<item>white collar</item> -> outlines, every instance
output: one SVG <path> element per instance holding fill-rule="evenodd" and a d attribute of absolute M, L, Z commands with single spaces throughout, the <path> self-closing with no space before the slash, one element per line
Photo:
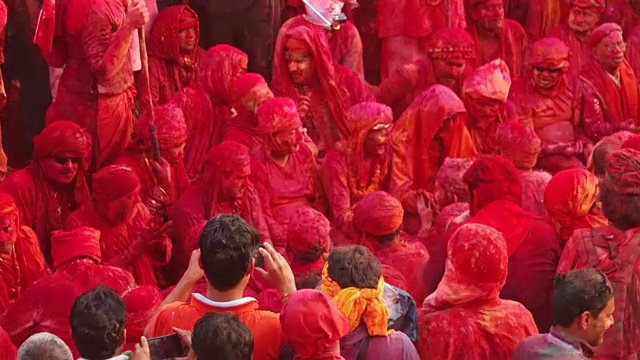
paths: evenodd
<path fill-rule="evenodd" d="M 209 299 L 203 295 L 198 293 L 193 293 L 192 296 L 199 301 L 207 305 L 212 307 L 223 308 L 230 308 L 239 306 L 247 304 L 251 302 L 257 302 L 256 298 L 250 297 L 246 297 L 239 299 L 227 302 L 219 302 Z"/>

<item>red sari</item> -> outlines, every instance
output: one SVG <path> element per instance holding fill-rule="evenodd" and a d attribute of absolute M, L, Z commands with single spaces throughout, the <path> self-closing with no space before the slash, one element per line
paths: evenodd
<path fill-rule="evenodd" d="M 64 222 L 70 213 L 89 200 L 89 189 L 85 178 L 90 158 L 91 141 L 85 132 L 77 125 L 68 121 L 60 121 L 46 127 L 41 133 L 34 138 L 34 161 L 24 169 L 12 173 L 0 186 L 1 190 L 12 196 L 19 210 L 21 226 L 26 226 L 34 230 L 40 243 L 40 247 L 47 262 L 51 265 L 50 240 L 51 232 L 62 228 Z M 72 182 L 61 187 L 53 185 L 45 178 L 42 168 L 42 161 L 57 156 L 68 156 L 80 159 L 76 176 Z"/>
<path fill-rule="evenodd" d="M 519 343 L 527 337 L 538 333 L 531 313 L 522 305 L 514 301 L 503 300 L 498 296 L 506 281 L 508 264 L 507 247 L 501 234 L 487 225 L 469 224 L 461 227 L 452 235 L 448 247 L 448 258 L 445 274 L 436 291 L 427 298 L 418 313 L 419 333 L 417 348 L 421 359 L 433 359 L 454 360 L 463 358 L 469 360 L 494 359 L 508 359 Z"/>
<path fill-rule="evenodd" d="M 20 226 L 18 210 L 15 203 L 12 198 L 8 195 L 0 193 L 0 217 L 4 218 L 9 217 L 13 219 L 13 227 L 17 229 L 17 238 L 8 256 L 0 259 L 0 315 L 4 313 L 11 303 L 18 299 L 33 283 L 48 274 L 48 269 L 39 246 L 38 240 L 34 232 L 28 227 L 24 226 Z"/>
<path fill-rule="evenodd" d="M 49 332 L 61 338 L 70 348 L 76 359 L 79 355 L 71 337 L 69 318 L 70 312 L 77 297 L 99 285 L 103 285 L 113 290 L 120 295 L 136 285 L 131 274 L 122 269 L 104 265 L 99 265 L 101 260 L 100 247 L 100 234 L 97 230 L 89 228 L 79 228 L 69 232 L 56 231 L 52 237 L 52 249 L 56 272 L 45 277 L 31 286 L 8 310 L 0 322 L 0 326 L 4 327 L 14 344 L 19 345 L 26 341 L 30 336 L 40 332 Z"/>
<path fill-rule="evenodd" d="M 187 128 L 187 143 L 185 148 L 184 163 L 187 172 L 191 180 L 196 179 L 200 172 L 202 165 L 211 146 L 218 144 L 221 140 L 223 130 L 228 124 L 232 116 L 230 98 L 230 90 L 232 82 L 240 75 L 246 71 L 248 60 L 247 54 L 229 45 L 216 45 L 208 50 L 201 61 L 198 83 L 183 89 L 171 100 L 184 111 Z"/>
<path fill-rule="evenodd" d="M 200 58 L 204 55 L 204 51 L 197 46 L 199 37 L 199 27 L 197 14 L 192 9 L 185 5 L 178 5 L 169 7 L 160 12 L 153 25 L 148 41 L 149 65 L 149 78 L 153 105 L 161 105 L 169 101 L 181 89 L 197 82 Z M 195 27 L 196 32 L 195 49 L 190 53 L 185 54 L 180 51 L 178 35 L 179 31 Z"/>
<path fill-rule="evenodd" d="M 192 251 L 198 248 L 198 240 L 200 232 L 208 220 L 221 213 L 236 213 L 256 228 L 260 235 L 263 242 L 270 242 L 270 233 L 263 212 L 259 196 L 253 185 L 249 183 L 240 198 L 231 200 L 225 198 L 223 191 L 224 180 L 237 174 L 250 175 L 250 158 L 248 149 L 244 146 L 233 142 L 224 142 L 211 149 L 204 164 L 201 177 L 183 193 L 174 207 L 172 217 L 176 237 L 170 266 L 170 270 L 175 280 L 179 279 L 187 268 Z"/>

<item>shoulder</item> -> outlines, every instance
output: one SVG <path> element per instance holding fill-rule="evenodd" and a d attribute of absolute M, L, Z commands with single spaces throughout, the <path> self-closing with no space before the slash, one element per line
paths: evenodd
<path fill-rule="evenodd" d="M 547 342 L 547 334 L 538 334 L 529 337 L 521 341 L 515 350 L 511 358 L 511 359 L 518 360 L 539 359 L 543 358 L 541 352 L 546 348 Z"/>
<path fill-rule="evenodd" d="M 33 177 L 30 171 L 26 168 L 14 172 L 5 179 L 2 183 L 1 187 L 3 191 L 8 193 L 14 196 L 20 193 L 28 192 L 29 191 L 33 191 L 34 184 Z"/>
<path fill-rule="evenodd" d="M 510 32 L 515 35 L 523 38 L 528 39 L 525 31 L 521 24 L 516 21 L 506 18 L 505 17 L 504 22 L 505 28 Z"/>

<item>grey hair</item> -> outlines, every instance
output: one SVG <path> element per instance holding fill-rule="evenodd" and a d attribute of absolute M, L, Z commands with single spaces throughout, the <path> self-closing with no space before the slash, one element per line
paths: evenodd
<path fill-rule="evenodd" d="M 16 360 L 36 360 L 40 359 L 55 360 L 74 360 L 71 352 L 68 346 L 57 336 L 46 332 L 42 332 L 33 335 L 26 340 L 19 348 Z"/>

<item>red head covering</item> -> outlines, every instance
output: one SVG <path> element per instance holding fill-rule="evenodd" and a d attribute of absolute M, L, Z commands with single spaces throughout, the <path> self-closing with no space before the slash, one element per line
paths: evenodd
<path fill-rule="evenodd" d="M 258 120 L 258 128 L 261 133 L 265 135 L 270 135 L 278 132 L 299 129 L 302 125 L 296 105 L 290 98 L 280 97 L 276 97 L 265 101 L 259 106 L 257 114 Z"/>
<path fill-rule="evenodd" d="M 18 210 L 15 201 L 11 195 L 4 193 L 0 193 L 0 216 L 4 216 L 12 212 L 16 212 L 16 214 Z"/>
<path fill-rule="evenodd" d="M 445 158 L 445 159 L 442 165 L 439 169 L 436 176 L 436 181 L 446 192 L 453 194 L 461 201 L 469 201 L 469 190 L 467 185 L 463 180 L 463 175 L 473 163 L 475 159 Z M 442 206 L 447 204 L 438 204 Z"/>
<path fill-rule="evenodd" d="M 588 48 L 592 49 L 598 45 L 605 37 L 612 33 L 617 32 L 623 33 L 622 27 L 616 23 L 604 23 L 595 28 L 591 33 L 587 41 Z"/>
<path fill-rule="evenodd" d="M 126 331 L 127 343 L 132 344 L 138 342 L 141 336 L 143 336 L 145 328 L 150 321 L 156 310 L 162 302 L 162 297 L 160 291 L 154 286 L 138 286 L 122 294 L 122 301 L 124 302 L 126 310 Z"/>
<path fill-rule="evenodd" d="M 475 69 L 464 81 L 462 91 L 463 97 L 476 99 L 481 98 L 491 99 L 506 103 L 511 84 L 510 72 L 506 63 L 502 59 L 497 59 Z"/>
<path fill-rule="evenodd" d="M 627 148 L 632 149 L 634 149 L 640 151 L 640 135 L 635 135 L 624 141 L 624 142 L 621 147 L 623 149 Z"/>
<path fill-rule="evenodd" d="M 203 166 L 203 171 L 201 180 L 207 183 L 218 183 L 223 179 L 250 166 L 250 157 L 248 148 L 241 144 L 231 141 L 225 141 L 210 149 L 205 163 Z"/>
<path fill-rule="evenodd" d="M 187 142 L 187 128 L 183 111 L 178 106 L 168 103 L 154 108 L 156 131 L 159 147 L 162 150 L 170 150 Z M 134 136 L 134 141 L 145 150 L 150 150 L 152 145 L 151 142 L 151 136 L 149 124 L 150 116 L 147 112 L 136 124 Z"/>
<path fill-rule="evenodd" d="M 570 54 L 568 46 L 560 39 L 552 37 L 548 37 L 539 40 L 534 43 L 531 48 L 531 52 L 529 58 L 529 66 L 537 66 L 550 69 L 567 68 L 569 65 L 569 58 Z"/>
<path fill-rule="evenodd" d="M 533 168 L 537 161 L 538 156 L 541 150 L 541 141 L 533 129 L 522 122 L 517 120 L 513 120 L 504 123 L 499 126 L 496 133 L 496 141 L 497 147 L 501 154 L 513 162 L 518 169 L 528 170 Z"/>
<path fill-rule="evenodd" d="M 452 58 L 469 60 L 476 58 L 476 47 L 470 34 L 463 29 L 455 28 L 444 28 L 436 31 L 430 35 L 428 43 L 426 46 L 426 51 L 432 59 L 448 59 Z"/>
<path fill-rule="evenodd" d="M 79 169 L 79 174 L 81 169 L 84 170 L 88 169 L 91 152 L 91 138 L 81 127 L 70 121 L 56 121 L 45 127 L 40 134 L 36 135 L 33 140 L 34 146 L 34 159 L 36 160 L 63 155 L 66 156 L 79 158 L 81 161 Z"/>
<path fill-rule="evenodd" d="M 477 211 L 494 201 L 503 200 L 511 202 L 520 206 L 522 199 L 522 191 L 520 175 L 511 161 L 504 157 L 500 156 L 485 156 L 478 158 L 465 174 L 463 180 L 469 187 L 469 191 L 473 193 L 474 204 L 472 204 L 472 211 Z"/>
<path fill-rule="evenodd" d="M 576 229 L 594 229 L 599 227 L 608 225 L 608 221 L 603 216 L 590 214 L 590 211 L 596 201 L 598 192 L 598 178 L 591 173 L 583 169 L 568 169 L 555 174 L 547 185 L 544 195 L 544 199 L 545 207 L 549 216 L 558 225 L 560 238 L 567 241 Z"/>
<path fill-rule="evenodd" d="M 604 0 L 571 0 L 570 3 L 573 6 L 579 7 L 585 9 L 595 8 L 598 11 L 604 11 L 606 6 L 606 1 Z"/>
<path fill-rule="evenodd" d="M 607 184 L 614 190 L 621 194 L 640 195 L 640 151 L 633 149 L 620 149 L 610 154 L 607 159 Z"/>
<path fill-rule="evenodd" d="M 315 290 L 300 290 L 291 294 L 288 301 L 283 308 L 280 317 L 284 337 L 292 346 L 296 354 L 294 359 L 299 360 L 307 359 L 320 360 L 343 359 L 340 355 L 334 353 L 336 346 L 339 350 L 339 339 L 349 333 L 349 326 L 345 317 L 338 309 L 331 298 L 322 292 Z"/>
<path fill-rule="evenodd" d="M 232 82 L 240 75 L 247 71 L 248 57 L 245 53 L 238 49 L 229 45 L 222 44 L 214 46 L 209 49 L 201 61 L 200 70 L 199 83 L 202 88 L 209 96 L 212 103 L 226 105 L 230 104 L 230 90 Z"/>
<path fill-rule="evenodd" d="M 398 270 L 394 267 L 389 265 L 381 264 L 382 274 L 386 283 L 402 290 L 407 291 L 408 287 L 407 284 L 407 280 L 405 276 Z"/>
<path fill-rule="evenodd" d="M 191 54 L 187 54 L 181 53 L 178 35 L 180 31 L 194 27 L 196 32 L 195 44 L 198 44 L 199 36 L 199 26 L 198 17 L 195 11 L 186 5 L 169 6 L 159 13 L 152 27 L 148 40 L 148 52 L 150 57 L 165 59 L 173 61 L 184 67 L 196 68 L 197 64 L 194 56 L 198 48 L 196 46 Z"/>
<path fill-rule="evenodd" d="M 397 230 L 402 226 L 404 211 L 401 203 L 394 196 L 382 191 L 376 191 L 367 195 L 358 202 L 355 207 L 353 217 L 353 224 L 355 229 L 364 235 L 381 236 L 390 234 Z"/>
<path fill-rule="evenodd" d="M 70 231 L 53 231 L 51 239 L 51 249 L 53 261 L 53 266 L 56 270 L 62 265 L 76 259 L 83 258 L 88 258 L 96 262 L 96 264 L 100 264 L 101 260 L 100 235 L 100 231 L 96 229 L 88 227 L 80 227 Z"/>
<path fill-rule="evenodd" d="M 479 224 L 464 224 L 449 238 L 448 249 L 448 258 L 445 273 L 435 292 L 425 299 L 423 307 L 433 309 L 442 309 L 482 300 L 497 299 L 502 288 L 506 282 L 508 259 L 506 243 L 501 233 L 491 227 Z"/>
<path fill-rule="evenodd" d="M 93 189 L 92 197 L 94 201 L 111 201 L 123 198 L 139 190 L 141 186 L 140 180 L 133 170 L 127 167 L 116 165 L 109 165 L 101 169 L 93 175 L 92 181 Z"/>
<path fill-rule="evenodd" d="M 265 79 L 260 74 L 252 73 L 247 73 L 241 75 L 233 81 L 231 88 L 231 102 L 236 111 L 255 114 L 260 104 L 258 101 L 267 97 L 269 98 L 274 97 Z"/>
<path fill-rule="evenodd" d="M 286 51 L 285 44 L 295 46 L 295 51 L 308 52 L 313 59 L 313 66 L 315 66 L 317 79 L 321 79 L 320 87 L 331 116 L 340 135 L 344 138 L 349 133 L 345 122 L 347 109 L 346 99 L 349 98 L 347 90 L 339 86 L 336 80 L 336 76 L 327 37 L 323 30 L 316 26 L 300 26 L 289 29 L 276 47 L 273 64 L 273 77 L 271 85 L 274 92 L 295 100 L 299 98 L 299 93 L 295 85 L 291 82 L 287 62 L 284 56 Z"/>
<path fill-rule="evenodd" d="M 298 209 L 291 217 L 287 229 L 287 239 L 286 250 L 293 272 L 295 276 L 300 276 L 312 271 L 321 272 L 326 260 L 322 257 L 322 253 L 329 252 L 331 246 L 330 239 L 331 224 L 327 218 L 320 212 L 312 208 L 304 206 Z M 311 263 L 303 261 L 301 260 L 313 260 Z"/>

